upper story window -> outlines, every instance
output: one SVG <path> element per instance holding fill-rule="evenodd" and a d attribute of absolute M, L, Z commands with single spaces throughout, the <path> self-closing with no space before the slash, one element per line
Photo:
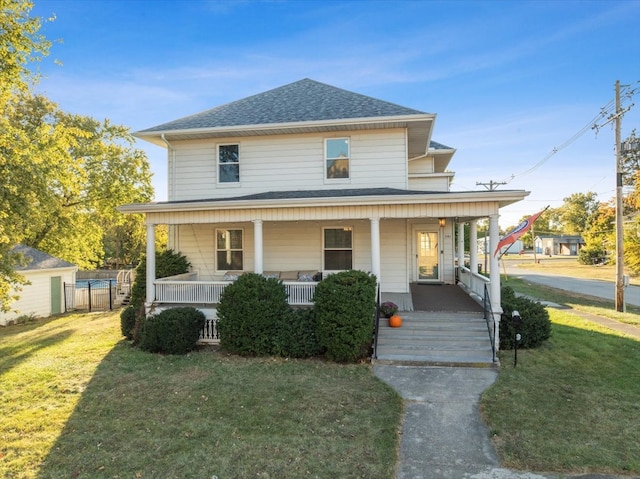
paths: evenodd
<path fill-rule="evenodd" d="M 240 179 L 239 146 L 238 144 L 225 144 L 221 145 L 218 145 L 217 157 L 218 165 L 218 183 L 239 183 Z"/>
<path fill-rule="evenodd" d="M 350 177 L 349 170 L 350 157 L 349 138 L 334 138 L 325 140 L 325 157 L 326 179 L 347 179 Z"/>
<path fill-rule="evenodd" d="M 353 231 L 351 227 L 340 227 L 336 228 L 324 228 L 323 233 L 323 242 L 324 270 L 332 271 L 349 270 L 353 268 Z"/>

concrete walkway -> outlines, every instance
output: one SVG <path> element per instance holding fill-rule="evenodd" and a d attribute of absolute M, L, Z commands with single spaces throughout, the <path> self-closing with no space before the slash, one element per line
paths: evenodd
<path fill-rule="evenodd" d="M 405 401 L 405 414 L 403 423 L 397 479 L 556 479 L 572 477 L 584 479 L 612 479 L 616 476 L 594 475 L 543 475 L 527 472 L 514 471 L 501 468 L 488 431 L 479 415 L 479 400 L 482 392 L 496 380 L 498 373 L 496 369 L 480 368 L 374 365 L 375 375 L 399 392 Z"/>

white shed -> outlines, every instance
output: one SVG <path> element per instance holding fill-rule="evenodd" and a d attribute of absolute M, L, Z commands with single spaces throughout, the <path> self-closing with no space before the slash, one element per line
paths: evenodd
<path fill-rule="evenodd" d="M 6 325 L 22 315 L 32 315 L 40 317 L 45 317 L 64 312 L 64 283 L 75 284 L 75 278 L 77 266 L 31 247 L 20 245 L 14 248 L 14 252 L 22 253 L 26 257 L 27 265 L 19 266 L 15 269 L 31 283 L 24 285 L 19 293 L 19 299 L 11 303 L 11 310 L 7 313 L 0 313 L 0 325 Z"/>

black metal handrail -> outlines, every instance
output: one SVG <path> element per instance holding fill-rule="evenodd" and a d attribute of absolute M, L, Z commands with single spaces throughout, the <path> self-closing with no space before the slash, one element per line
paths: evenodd
<path fill-rule="evenodd" d="M 493 361 L 496 362 L 496 357 L 495 334 L 496 326 L 492 308 L 491 303 L 489 292 L 487 284 L 484 285 L 483 306 L 484 318 L 486 321 L 491 344 L 492 348 L 492 353 Z"/>
<path fill-rule="evenodd" d="M 379 327 L 380 311 L 380 304 L 381 297 L 380 286 L 378 283 L 377 288 L 376 305 L 374 319 L 374 330 L 373 353 L 373 358 L 377 360 L 377 348 Z"/>

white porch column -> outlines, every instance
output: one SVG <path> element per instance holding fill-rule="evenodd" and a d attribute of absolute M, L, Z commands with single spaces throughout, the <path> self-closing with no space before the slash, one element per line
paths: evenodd
<path fill-rule="evenodd" d="M 496 325 L 495 332 L 495 343 L 496 351 L 499 350 L 499 336 L 500 318 L 502 313 L 501 302 L 501 289 L 499 263 L 498 256 L 494 254 L 499 242 L 499 225 L 498 223 L 499 215 L 495 214 L 489 216 L 490 251 L 489 249 L 490 265 L 490 297 L 494 320 Z"/>
<path fill-rule="evenodd" d="M 470 271 L 476 274 L 478 273 L 477 250 L 477 220 L 473 220 L 469 222 L 470 226 L 470 232 L 469 236 L 470 248 Z"/>
<path fill-rule="evenodd" d="M 464 266 L 464 223 L 458 223 L 458 233 L 457 250 L 458 266 L 460 267 Z"/>
<path fill-rule="evenodd" d="M 146 249 L 146 305 L 151 306 L 155 299 L 155 288 L 154 284 L 155 280 L 156 265 L 155 242 L 155 225 L 147 223 L 146 242 L 147 240 Z"/>
<path fill-rule="evenodd" d="M 380 222 L 379 218 L 370 218 L 371 226 L 371 265 L 372 273 L 376 276 L 378 284 L 382 283 L 381 282 L 381 262 L 380 239 Z"/>
<path fill-rule="evenodd" d="M 254 272 L 257 274 L 262 274 L 264 269 L 263 264 L 263 220 L 253 220 L 254 228 Z"/>

